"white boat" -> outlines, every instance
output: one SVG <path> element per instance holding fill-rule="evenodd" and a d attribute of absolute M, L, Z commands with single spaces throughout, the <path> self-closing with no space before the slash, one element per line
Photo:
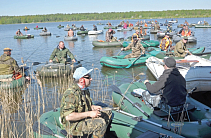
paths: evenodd
<path fill-rule="evenodd" d="M 103 30 L 99 30 L 97 31 L 89 31 L 88 34 L 90 35 L 94 35 L 103 34 Z"/>
<path fill-rule="evenodd" d="M 167 21 L 170 23 L 177 23 L 179 21 L 175 20 L 177 21 Z"/>
<path fill-rule="evenodd" d="M 166 30 L 165 31 L 161 31 L 161 30 L 157 32 L 157 37 L 162 38 L 165 36 Z M 173 31 L 169 33 L 170 35 L 168 36 L 172 37 L 174 37 L 172 36 L 177 34 L 175 33 L 177 32 Z"/>
<path fill-rule="evenodd" d="M 191 90 L 192 88 L 197 87 L 197 90 L 193 92 L 206 91 L 210 91 L 211 89 L 211 61 L 208 60 L 194 55 L 189 55 L 184 58 L 185 59 L 177 60 L 177 64 L 176 66 L 181 74 L 186 80 L 186 86 L 187 90 Z M 164 64 L 162 59 L 159 59 L 155 57 L 151 57 L 146 60 L 146 65 L 156 79 L 158 79 L 162 74 L 164 70 L 163 64 Z"/>
<path fill-rule="evenodd" d="M 78 39 L 76 36 L 72 37 L 65 36 L 64 39 L 66 41 L 73 41 Z"/>
<path fill-rule="evenodd" d="M 132 28 L 128 27 L 127 28 L 127 29 L 122 28 L 118 28 L 117 31 L 132 31 Z"/>
<path fill-rule="evenodd" d="M 177 43 L 179 41 L 183 38 L 183 36 L 177 35 L 173 35 L 172 40 L 173 38 L 173 42 Z M 194 36 L 188 36 L 188 43 L 196 43 L 197 42 L 197 38 Z"/>
<path fill-rule="evenodd" d="M 42 32 L 38 35 L 43 36 L 50 36 L 52 34 L 49 32 Z"/>

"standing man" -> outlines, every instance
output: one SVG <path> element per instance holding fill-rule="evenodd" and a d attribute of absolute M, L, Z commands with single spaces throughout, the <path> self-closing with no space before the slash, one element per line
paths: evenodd
<path fill-rule="evenodd" d="M 102 108 L 101 106 L 97 106 L 92 104 L 92 101 L 90 97 L 90 93 L 88 87 L 90 86 L 92 79 L 90 74 L 93 69 L 88 70 L 84 67 L 80 67 L 75 70 L 73 76 L 75 83 L 68 89 L 64 92 L 61 102 L 60 111 L 61 121 L 65 129 L 69 135 L 71 137 L 77 136 L 78 137 L 88 137 L 92 135 L 93 137 L 94 138 L 103 138 L 105 131 L 106 133 L 107 125 L 109 124 L 110 120 L 112 114 L 111 111 L 103 112 L 101 112 Z"/>
<path fill-rule="evenodd" d="M 175 111 L 183 109 L 183 106 L 186 100 L 187 91 L 186 88 L 186 81 L 182 75 L 180 73 L 176 67 L 176 63 L 175 59 L 170 57 L 171 58 L 164 58 L 164 69 L 165 69 L 163 73 L 159 78 L 154 84 L 152 84 L 147 80 L 144 81 L 145 86 L 146 84 L 147 89 L 150 93 L 157 94 L 162 94 L 162 99 L 161 97 L 160 105 L 161 109 L 167 110 L 168 111 L 169 110 L 169 106 L 171 107 L 171 111 Z M 161 89 L 161 93 L 160 91 Z"/>
<path fill-rule="evenodd" d="M 73 37 L 74 35 L 74 33 L 71 27 L 68 32 L 68 37 Z"/>
<path fill-rule="evenodd" d="M 177 43 L 175 47 L 174 52 L 175 57 L 185 57 L 185 56 L 187 53 L 191 55 L 192 55 L 188 50 L 186 47 L 186 44 L 188 40 L 188 37 L 184 36 L 183 39 L 178 42 Z"/>
<path fill-rule="evenodd" d="M 137 38 L 137 36 L 133 36 L 133 41 L 125 48 L 121 48 L 122 51 L 124 51 L 132 49 L 132 53 L 130 54 L 125 56 L 124 59 L 131 58 L 136 58 L 140 56 L 140 55 L 144 55 L 145 54 L 145 50 L 141 43 L 140 42 Z"/>
<path fill-rule="evenodd" d="M 172 49 L 173 47 L 172 46 L 172 42 L 170 38 L 169 37 L 170 34 L 171 33 L 167 32 L 166 31 L 165 36 L 161 41 L 160 45 L 161 51 L 167 51 L 170 46 L 170 51 L 174 49 Z"/>
<path fill-rule="evenodd" d="M 58 63 L 63 63 L 65 64 L 67 60 L 67 55 L 71 58 L 72 62 L 75 62 L 75 59 L 73 55 L 69 50 L 70 49 L 68 49 L 64 46 L 64 42 L 62 41 L 60 41 L 58 46 L 56 47 L 58 48 L 55 48 L 50 57 L 49 62 L 53 62 L 54 61 Z"/>
<path fill-rule="evenodd" d="M 0 60 L 0 75 L 11 75 L 12 78 L 13 74 L 17 74 L 21 72 L 21 71 L 16 61 L 16 60 L 11 57 L 11 50 L 13 49 L 8 48 L 4 48 L 4 53 L 5 54 L 1 55 Z"/>
<path fill-rule="evenodd" d="M 19 28 L 17 32 L 16 30 L 16 35 L 18 36 L 22 36 L 23 35 L 20 30 Z"/>

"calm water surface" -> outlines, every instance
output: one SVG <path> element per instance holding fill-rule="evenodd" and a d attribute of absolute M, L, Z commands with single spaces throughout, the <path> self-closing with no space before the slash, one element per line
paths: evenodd
<path fill-rule="evenodd" d="M 149 71 L 146 66 L 140 66 L 128 69 L 115 69 L 101 66 L 99 60 L 104 56 L 115 56 L 120 50 L 120 48 L 94 48 L 92 44 L 92 40 L 105 40 L 105 33 L 107 30 L 103 29 L 104 25 L 97 25 L 98 30 L 103 30 L 104 34 L 98 35 L 92 35 L 78 36 L 78 41 L 65 41 L 64 40 L 64 36 L 67 35 L 67 31 L 64 31 L 64 28 L 60 29 L 56 28 L 60 24 L 66 26 L 67 24 L 71 25 L 75 23 L 78 28 L 82 25 L 89 30 L 93 30 L 93 24 L 97 24 L 99 22 L 107 24 L 108 20 L 107 21 L 89 21 L 67 22 L 40 23 L 24 24 L 0 25 L 0 54 L 3 54 L 3 48 L 8 47 L 13 49 L 12 53 L 12 57 L 17 60 L 18 64 L 21 65 L 21 57 L 25 62 L 27 59 L 27 65 L 30 66 L 30 62 L 44 62 L 48 61 L 51 54 L 54 48 L 58 45 L 59 41 L 64 41 L 64 42 L 66 47 L 75 55 L 77 60 L 83 60 L 81 65 L 88 69 L 93 68 L 98 68 L 103 82 L 104 78 L 108 78 L 108 86 L 114 83 L 118 86 L 123 83 L 127 83 L 132 81 L 133 76 L 135 76 L 142 72 L 146 74 L 138 77 L 144 81 L 145 79 L 156 80 Z M 211 47 L 210 43 L 211 39 L 211 29 L 195 29 L 194 26 L 191 30 L 195 32 L 195 37 L 197 37 L 197 43 L 193 44 L 188 44 L 188 47 L 199 47 L 203 46 L 206 47 L 205 52 L 211 52 Z M 190 23 L 196 23 L 199 21 L 203 21 L 205 20 L 211 23 L 211 18 L 182 18 L 177 20 L 179 22 L 172 25 L 173 29 L 181 30 L 176 28 L 178 24 L 183 24 L 186 19 Z M 13 37 L 19 28 L 23 34 L 30 34 L 35 36 L 31 39 L 14 39 Z M 52 34 L 51 36 L 43 37 L 38 35 L 42 30 L 33 30 L 37 24 L 40 27 L 46 27 Z M 120 38 L 126 38 L 131 35 L 136 31 L 132 31 L 124 32 L 116 32 L 115 37 Z M 60 86 L 51 86 L 50 83 L 46 83 L 45 87 L 45 91 L 48 93 L 58 90 Z M 40 91 L 40 87 L 34 79 L 32 79 L 31 84 L 26 92 L 31 88 L 35 89 Z M 120 20 L 109 20 L 113 25 L 118 25 L 120 22 Z M 111 91 L 112 90 L 108 89 L 108 95 L 107 99 L 111 101 Z M 159 23 L 164 23 L 166 19 L 156 19 Z M 97 81 L 93 81 L 92 88 L 98 86 Z M 26 26 L 31 29 L 27 32 L 22 30 Z M 151 35 L 151 40 L 157 40 L 156 35 Z M 129 20 L 129 22 L 134 24 L 139 20 Z M 37 66 L 31 67 L 31 74 L 35 70 Z M 47 105 L 46 110 L 52 109 L 52 105 Z M 36 91 L 30 91 L 32 95 L 36 97 Z M 31 103 L 35 106 L 37 102 L 36 100 Z M 120 54 L 127 54 L 131 52 L 123 52 Z M 146 19 L 145 21 L 156 20 L 154 19 Z M 161 28 L 166 29 L 166 26 L 161 26 Z M 22 96 L 22 99 L 26 100 L 25 97 Z M 48 97 L 49 99 L 56 97 Z"/>

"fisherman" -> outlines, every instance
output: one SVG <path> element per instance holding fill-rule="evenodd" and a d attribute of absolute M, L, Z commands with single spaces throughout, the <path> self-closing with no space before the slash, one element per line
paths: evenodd
<path fill-rule="evenodd" d="M 188 37 L 186 36 L 184 36 L 183 39 L 178 42 L 177 43 L 175 47 L 174 52 L 175 57 L 184 57 L 187 55 L 185 54 L 189 54 L 192 55 L 186 47 L 186 44 L 188 40 Z"/>
<path fill-rule="evenodd" d="M 97 31 L 97 29 L 96 25 L 93 25 L 94 29 L 93 27 L 93 31 Z"/>
<path fill-rule="evenodd" d="M 186 81 L 182 75 L 180 73 L 176 67 L 176 62 L 174 58 L 170 57 L 168 58 L 164 58 L 164 69 L 165 69 L 163 73 L 159 78 L 154 84 L 152 84 L 147 80 L 144 81 L 144 85 L 145 84 L 150 95 L 154 94 L 157 95 L 162 95 L 162 97 L 158 106 L 159 107 L 164 110 L 167 111 L 171 110 L 171 112 L 182 110 L 186 100 L 187 91 L 186 88 Z M 147 97 L 148 99 L 150 98 L 148 97 Z"/>
<path fill-rule="evenodd" d="M 64 63 L 64 65 L 67 61 L 67 55 L 71 58 L 72 62 L 76 62 L 74 56 L 69 50 L 70 49 L 68 49 L 64 46 L 64 42 L 62 41 L 60 41 L 58 46 L 56 47 L 58 48 L 55 48 L 50 57 L 49 62 L 53 62 L 53 61 L 57 63 Z"/>
<path fill-rule="evenodd" d="M 16 30 L 16 35 L 18 36 L 22 36 L 23 35 L 20 30 L 19 28 L 17 32 Z"/>
<path fill-rule="evenodd" d="M 191 31 L 186 24 L 185 29 L 184 31 L 183 29 L 181 35 L 184 36 L 190 36 L 191 35 Z"/>
<path fill-rule="evenodd" d="M 69 24 L 67 24 L 66 28 L 70 28 Z"/>
<path fill-rule="evenodd" d="M 142 36 L 146 35 L 146 29 L 145 31 L 141 25 L 140 28 L 140 35 Z"/>
<path fill-rule="evenodd" d="M 47 32 L 47 30 L 45 26 L 43 30 L 41 31 L 46 32 Z"/>
<path fill-rule="evenodd" d="M 203 25 L 208 25 L 210 24 L 206 21 L 205 20 Z"/>
<path fill-rule="evenodd" d="M 68 137 L 85 137 L 89 138 L 91 136 L 94 138 L 103 138 L 111 118 L 112 112 L 110 111 L 102 111 L 101 112 L 102 108 L 101 106 L 97 106 L 92 104 L 92 100 L 90 97 L 90 93 L 88 88 L 91 84 L 92 79 L 90 73 L 91 73 L 93 69 L 88 70 L 84 67 L 80 67 L 75 70 L 73 76 L 75 84 L 74 82 L 71 86 L 71 87 L 66 90 L 63 95 L 61 102 L 60 109 L 60 113 L 61 121 L 64 127 L 68 134 L 67 138 Z"/>
<path fill-rule="evenodd" d="M 21 72 L 21 70 L 18 65 L 16 60 L 11 57 L 11 53 L 12 49 L 8 48 L 4 48 L 4 53 L 5 54 L 1 55 L 0 60 L 0 75 L 6 75 L 5 76 L 5 77 L 9 75 L 11 78 L 14 75 L 22 73 Z M 3 76 L 1 76 L 2 79 Z"/>
<path fill-rule="evenodd" d="M 167 32 L 172 32 L 172 27 L 169 23 L 167 27 Z"/>
<path fill-rule="evenodd" d="M 181 34 L 184 29 L 185 31 L 186 25 L 184 24 L 182 28 L 178 33 L 179 34 Z"/>
<path fill-rule="evenodd" d="M 160 45 L 161 51 L 168 51 L 168 50 L 170 46 L 170 51 L 174 49 L 172 49 L 173 47 L 172 46 L 172 42 L 170 38 L 169 37 L 170 33 L 168 31 L 167 33 L 166 31 L 165 36 L 161 41 Z"/>
<path fill-rule="evenodd" d="M 134 34 L 132 35 L 131 40 L 133 43 L 133 39 L 135 36 L 138 40 L 139 39 L 141 38 L 140 34 L 141 35 L 139 32 L 141 31 L 137 30 L 136 30 Z"/>
<path fill-rule="evenodd" d="M 26 25 L 25 28 L 26 29 L 28 29 Z"/>
<path fill-rule="evenodd" d="M 137 37 L 138 36 L 134 36 L 133 34 L 132 38 L 133 36 L 133 41 L 125 48 L 121 48 L 121 51 L 126 51 L 131 49 L 132 51 L 132 53 L 128 55 L 125 56 L 124 59 L 131 58 L 136 58 L 140 56 L 140 55 L 144 55 L 145 53 L 145 49 L 144 48 Z"/>
<path fill-rule="evenodd" d="M 115 34 L 115 31 L 110 28 L 106 33 L 106 41 L 109 42 L 116 41 L 116 38 L 112 36 L 114 35 L 112 34 Z"/>
<path fill-rule="evenodd" d="M 74 35 L 74 33 L 71 27 L 68 32 L 68 37 L 73 37 Z"/>
<path fill-rule="evenodd" d="M 85 31 L 85 29 L 83 25 L 81 25 L 80 29 L 81 31 Z"/>

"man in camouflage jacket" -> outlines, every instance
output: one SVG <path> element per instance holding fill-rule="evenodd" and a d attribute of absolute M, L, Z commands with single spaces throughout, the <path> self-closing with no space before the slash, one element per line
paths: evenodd
<path fill-rule="evenodd" d="M 92 69 L 88 71 L 88 70 L 83 67 L 80 67 L 75 70 L 73 77 L 74 78 L 76 83 L 75 83 L 68 89 L 67 89 L 63 95 L 60 108 L 61 108 L 60 113 L 61 121 L 64 127 L 67 132 L 69 137 L 82 137 L 80 136 L 88 137 L 92 134 L 94 138 L 101 138 L 103 137 L 105 132 L 106 132 L 107 126 L 109 124 L 111 116 L 111 111 L 104 112 L 100 112 L 101 109 L 102 111 L 102 107 L 94 105 L 92 105 L 92 101 L 90 97 L 90 93 L 88 87 L 91 83 L 92 78 L 91 77 L 89 73 L 93 70 Z"/>
<path fill-rule="evenodd" d="M 69 50 L 70 49 L 65 48 L 64 43 L 63 41 L 60 41 L 58 46 L 56 47 L 58 48 L 55 48 L 50 57 L 49 62 L 54 62 L 52 61 L 59 63 L 65 63 L 67 60 L 67 55 L 70 57 L 73 62 L 75 62 L 75 59 L 73 55 Z"/>

